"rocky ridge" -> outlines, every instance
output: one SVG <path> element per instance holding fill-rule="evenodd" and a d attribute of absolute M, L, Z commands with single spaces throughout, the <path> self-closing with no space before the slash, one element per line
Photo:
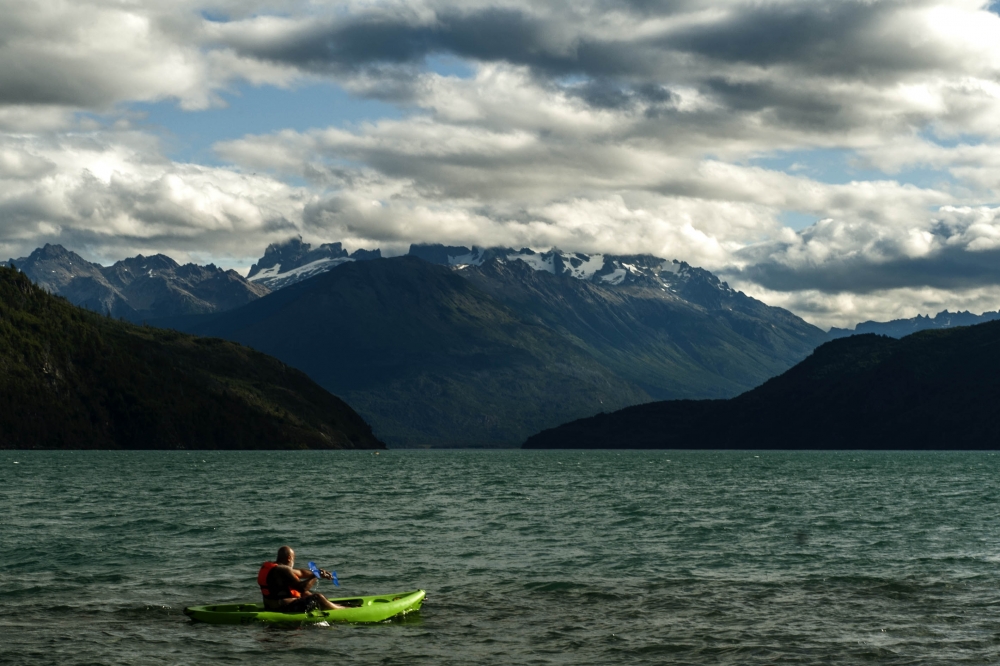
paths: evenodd
<path fill-rule="evenodd" d="M 934 330 L 951 328 L 961 326 L 970 326 L 1000 319 L 1000 311 L 985 312 L 980 315 L 976 315 L 968 311 L 954 313 L 944 310 L 933 317 L 920 315 L 914 318 L 893 320 L 886 322 L 867 321 L 857 324 L 853 330 L 834 327 L 829 332 L 830 339 L 870 333 L 880 335 L 884 335 L 895 338 L 900 338 L 924 330 Z"/>
<path fill-rule="evenodd" d="M 6 264 L 13 264 L 39 286 L 51 293 L 65 297 L 72 303 L 103 314 L 136 322 L 176 316 L 206 314 L 228 310 L 253 301 L 271 291 L 265 285 L 249 282 L 235 271 L 222 269 L 215 266 L 181 265 L 165 255 L 137 256 L 119 261 L 107 267 L 88 261 L 59 245 L 46 244 L 26 257 L 9 260 Z"/>

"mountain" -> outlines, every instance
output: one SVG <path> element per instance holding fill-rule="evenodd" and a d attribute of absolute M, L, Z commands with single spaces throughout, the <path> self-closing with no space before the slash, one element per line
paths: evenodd
<path fill-rule="evenodd" d="M 870 333 L 889 336 L 896 338 L 901 338 L 915 332 L 925 330 L 949 328 L 960 326 L 969 326 L 1000 319 L 1000 312 L 985 312 L 981 315 L 975 315 L 967 311 L 954 313 L 945 310 L 932 317 L 919 315 L 915 318 L 894 320 L 887 322 L 866 321 L 857 325 L 854 330 L 833 327 L 829 332 L 829 339 L 835 339 L 852 335 Z"/>
<path fill-rule="evenodd" d="M 346 262 L 325 273 L 281 289 L 257 301 L 189 327 L 192 332 L 234 340 L 274 356 L 308 373 L 320 385 L 345 399 L 372 423 L 376 433 L 394 446 L 512 446 L 540 428 L 573 418 L 650 400 L 643 390 L 612 372 L 578 346 L 543 324 L 526 320 L 455 271 L 410 256 L 372 261 Z"/>
<path fill-rule="evenodd" d="M 225 271 L 215 266 L 180 265 L 165 255 L 139 256 L 120 261 L 109 267 L 89 262 L 61 246 L 48 244 L 28 256 L 10 261 L 34 282 L 51 293 L 63 296 L 73 303 L 91 310 L 136 322 L 160 318 L 219 312 L 246 304 L 269 292 L 267 286 L 250 283 L 233 270 Z"/>
<path fill-rule="evenodd" d="M 537 268 L 546 255 L 534 255 L 535 263 L 524 260 L 522 254 L 504 254 L 484 258 L 457 271 L 464 277 L 529 321 L 548 327 L 568 339 L 618 375 L 638 385 L 654 399 L 732 397 L 789 368 L 824 340 L 823 332 L 783 309 L 770 307 L 728 287 L 711 273 L 680 262 L 668 262 L 652 256 L 606 257 L 573 265 L 579 254 L 561 262 L 557 253 L 544 263 L 556 271 Z"/>
<path fill-rule="evenodd" d="M 385 448 L 372 434 L 369 426 L 347 405 L 312 382 L 304 374 L 258 352 L 219 339 L 201 339 L 175 332 L 128 324 L 82 309 L 50 294 L 16 270 L 0 266 L 0 444 L 0 448 L 179 449 L 274 449 L 289 448 L 348 449 Z"/>
<path fill-rule="evenodd" d="M 865 449 L 1000 449 L 1000 422 L 995 417 L 995 407 L 1000 396 L 1000 321 L 973 326 L 921 332 L 899 339 L 867 334 L 834 340 L 819 347 L 806 360 L 755 389 L 729 400 L 669 401 L 646 404 L 571 422 L 529 437 L 524 448 L 610 448 Z"/>
<path fill-rule="evenodd" d="M 532 432 L 568 419 L 666 397 L 729 397 L 758 384 L 804 358 L 824 338 L 824 333 L 784 310 L 769 307 L 734 290 L 707 271 L 649 256 L 587 258 L 501 249 L 468 251 L 440 246 L 412 246 L 409 256 L 371 261 L 343 261 L 335 268 L 285 287 L 247 306 L 207 318 L 170 323 L 182 330 L 234 340 L 273 355 L 302 370 L 327 389 L 343 397 L 374 425 L 375 431 L 393 446 L 477 445 L 515 445 Z"/>
<path fill-rule="evenodd" d="M 264 286 L 271 290 L 277 290 L 327 271 L 346 262 L 381 258 L 381 251 L 360 249 L 351 254 L 347 253 L 339 242 L 323 244 L 314 249 L 309 243 L 302 242 L 301 238 L 293 238 L 282 243 L 269 245 L 263 257 L 250 268 L 247 278 L 250 282 Z"/>

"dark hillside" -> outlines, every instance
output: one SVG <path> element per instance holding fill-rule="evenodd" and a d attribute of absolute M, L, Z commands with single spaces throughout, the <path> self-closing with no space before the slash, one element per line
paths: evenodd
<path fill-rule="evenodd" d="M 0 448 L 184 449 L 385 448 L 371 433 L 370 427 L 347 405 L 312 382 L 304 374 L 257 352 L 223 340 L 201 339 L 179 333 L 123 323 L 83 309 L 51 295 L 12 268 L 0 267 Z"/>
<path fill-rule="evenodd" d="M 515 446 L 533 431 L 573 418 L 649 400 L 647 394 L 544 325 L 525 320 L 449 268 L 428 263 L 412 256 L 342 264 L 330 271 L 279 290 L 249 305 L 221 314 L 203 324 L 187 323 L 189 331 L 234 340 L 273 355 L 305 372 L 325 388 L 342 396 L 371 422 L 379 436 L 395 446 Z"/>
<path fill-rule="evenodd" d="M 709 282 L 693 270 L 692 279 L 678 283 L 677 292 L 663 290 L 657 282 L 637 280 L 634 284 L 613 286 L 533 269 L 522 261 L 489 261 L 463 269 L 458 273 L 529 320 L 548 327 L 571 340 L 617 374 L 636 383 L 654 399 L 723 398 L 737 395 L 782 372 L 809 354 L 825 338 L 823 332 L 782 309 L 770 307 Z"/>
<path fill-rule="evenodd" d="M 917 333 L 899 340 L 869 334 L 840 339 L 824 344 L 802 363 L 755 389 L 730 400 L 657 402 L 580 420 L 531 436 L 524 446 L 528 448 L 756 448 L 785 449 L 1000 449 L 1000 422 L 995 415 L 1000 394 L 1000 321 L 975 326 Z"/>

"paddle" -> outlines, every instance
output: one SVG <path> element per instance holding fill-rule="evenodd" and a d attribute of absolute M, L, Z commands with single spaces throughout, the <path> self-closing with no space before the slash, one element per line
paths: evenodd
<path fill-rule="evenodd" d="M 308 566 L 310 570 L 314 575 L 318 579 L 322 579 L 321 573 L 319 569 L 313 561 L 308 562 Z M 339 587 L 339 582 L 337 577 L 336 570 L 331 572 L 331 581 L 335 586 Z"/>

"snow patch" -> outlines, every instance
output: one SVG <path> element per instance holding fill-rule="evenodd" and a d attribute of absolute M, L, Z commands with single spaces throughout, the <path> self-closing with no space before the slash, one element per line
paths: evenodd
<path fill-rule="evenodd" d="M 471 265 L 476 266 L 480 266 L 483 262 L 484 251 L 480 248 L 476 248 L 474 247 L 470 253 L 462 255 L 448 256 L 448 261 L 451 266 L 466 266 Z"/>
<path fill-rule="evenodd" d="M 598 254 L 590 256 L 578 254 L 574 256 L 582 261 L 581 265 L 573 268 L 568 259 L 564 258 L 569 269 L 569 274 L 573 277 L 580 279 L 589 280 L 593 277 L 595 273 L 603 268 L 605 263 L 604 255 Z"/>
<path fill-rule="evenodd" d="M 600 277 L 602 281 L 610 284 L 617 285 L 621 284 L 624 280 L 627 274 L 626 270 L 622 268 L 617 268 L 611 273 Z"/>
<path fill-rule="evenodd" d="M 247 278 L 249 281 L 254 282 L 264 280 L 264 279 L 276 277 L 280 274 L 281 264 L 279 263 L 271 267 L 263 269 L 253 276 Z"/>
<path fill-rule="evenodd" d="M 542 270 L 554 274 L 555 270 L 553 260 L 554 254 L 549 254 L 547 259 L 544 255 L 536 254 L 515 254 L 507 255 L 507 260 L 513 260 L 518 259 L 525 262 L 535 270 Z"/>
<path fill-rule="evenodd" d="M 680 272 L 681 266 L 679 262 L 669 261 L 664 261 L 657 270 L 657 272 L 662 273 L 669 273 L 676 274 Z"/>
<path fill-rule="evenodd" d="M 341 264 L 356 261 L 349 257 L 319 259 L 281 273 L 281 265 L 277 264 L 272 267 L 263 270 L 247 280 L 253 282 L 260 282 L 273 289 L 289 283 L 297 282 L 327 271 Z"/>

